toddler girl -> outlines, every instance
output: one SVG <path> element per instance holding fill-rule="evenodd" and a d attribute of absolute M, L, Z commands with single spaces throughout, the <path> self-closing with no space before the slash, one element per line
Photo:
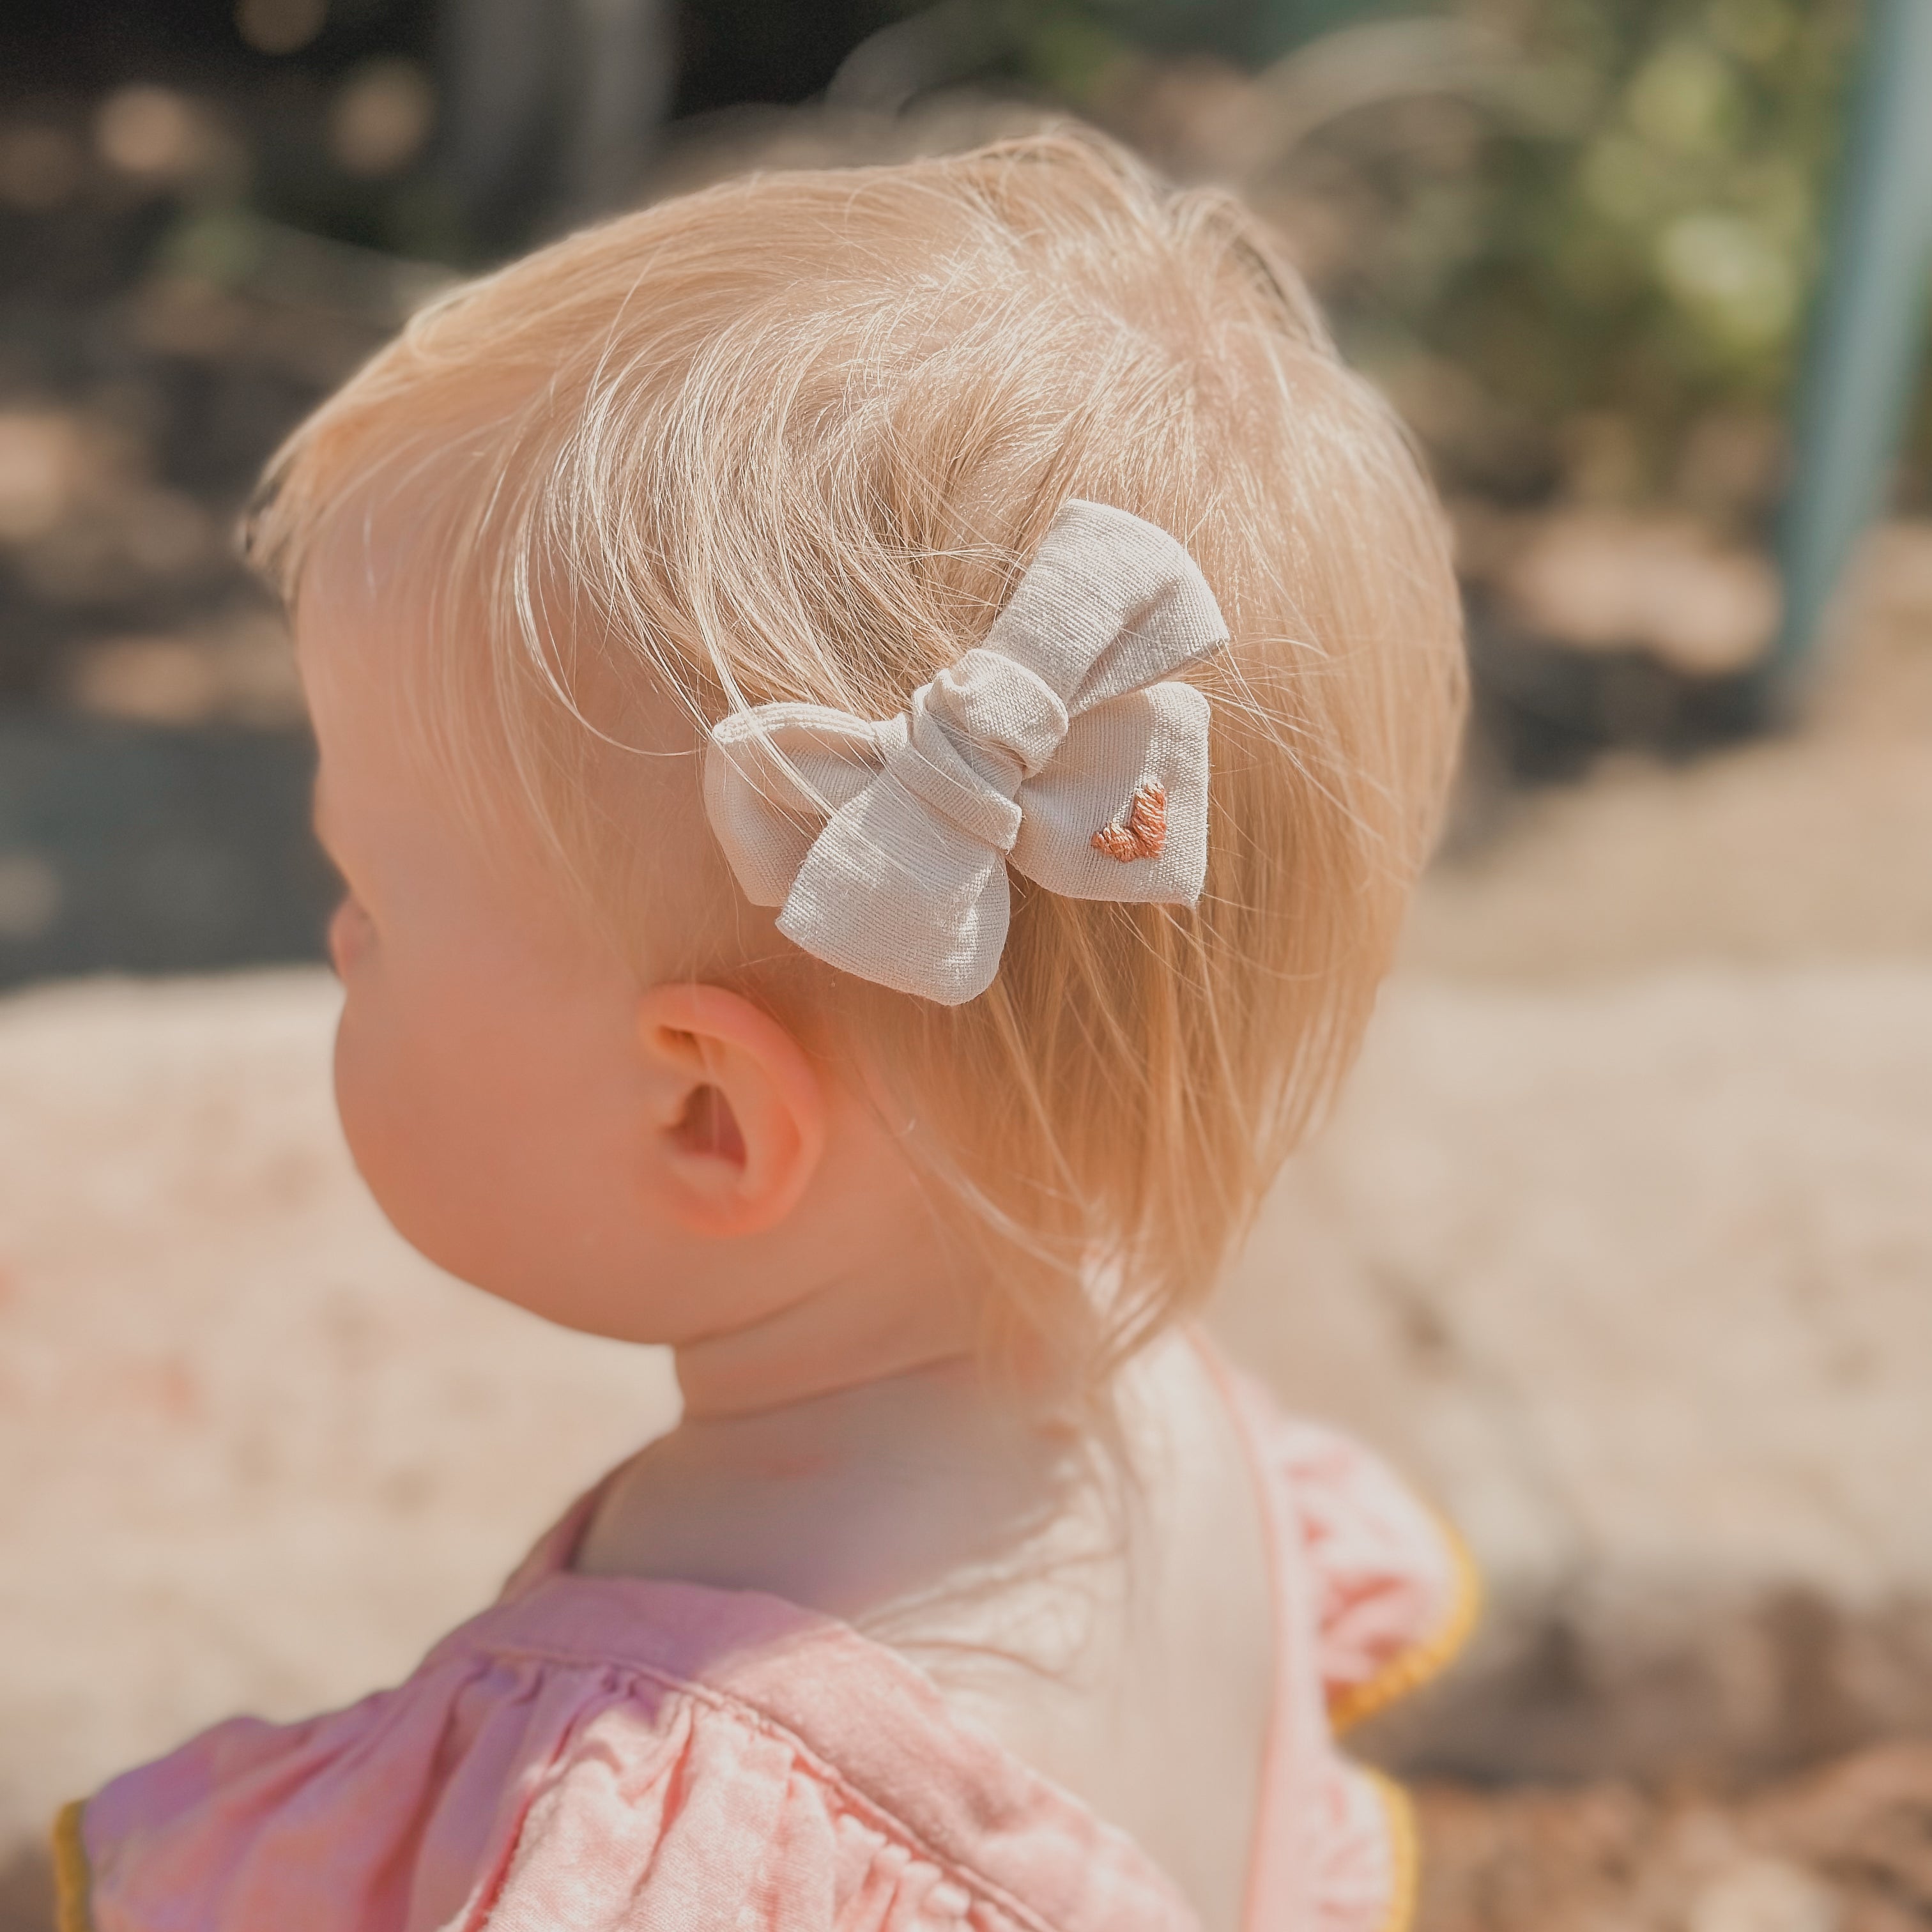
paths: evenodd
<path fill-rule="evenodd" d="M 683 1418 L 573 1507 L 487 1608 L 394 1689 L 298 1725 L 234 1718 L 69 1810 L 59 1828 L 66 1924 L 108 1932 L 599 1932 L 623 1927 L 1371 1932 L 1400 1919 L 1409 1854 L 1399 1808 L 1335 1750 L 1335 1729 L 1422 1674 L 1466 1619 L 1467 1590 L 1431 1520 L 1366 1454 L 1232 1378 L 1190 1325 L 1272 1175 L 1352 1058 L 1441 803 L 1462 700 L 1457 599 L 1438 509 L 1388 412 L 1340 366 L 1294 277 L 1226 196 L 1167 190 L 1099 142 L 1060 135 L 908 166 L 745 179 L 574 236 L 435 304 L 301 428 L 274 464 L 251 544 L 288 598 L 320 752 L 316 823 L 347 886 L 329 938 L 346 996 L 335 1060 L 340 1113 L 361 1172 L 401 1233 L 455 1275 L 557 1322 L 675 1351 Z"/>

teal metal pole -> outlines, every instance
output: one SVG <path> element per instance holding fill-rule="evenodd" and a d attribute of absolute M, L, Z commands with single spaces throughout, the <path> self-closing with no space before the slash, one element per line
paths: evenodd
<path fill-rule="evenodd" d="M 1828 607 L 1860 536 L 1879 510 L 1912 403 L 1932 286 L 1932 0 L 1868 0 L 1864 41 L 1822 277 L 1816 299 L 1794 420 L 1794 472 L 1779 538 L 1785 600 L 1782 621 L 1761 682 L 1773 706 L 1804 682 Z"/>

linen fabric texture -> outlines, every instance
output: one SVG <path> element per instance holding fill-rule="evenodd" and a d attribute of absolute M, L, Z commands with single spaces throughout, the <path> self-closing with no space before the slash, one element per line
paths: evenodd
<path fill-rule="evenodd" d="M 995 978 L 1010 922 L 1010 865 L 1049 892 L 1084 899 L 1191 905 L 1200 897 L 1207 866 L 1209 703 L 1174 674 L 1227 645 L 1228 632 L 1214 596 L 1184 547 L 1168 532 L 1114 506 L 1070 500 L 983 642 L 913 694 L 904 712 L 879 722 L 817 704 L 776 702 L 729 713 L 713 728 L 704 765 L 706 811 L 740 886 L 752 903 L 781 908 L 778 929 L 805 950 L 854 975 L 946 1005 L 976 998 Z M 1121 824 L 1138 795 L 1151 795 L 1165 812 L 1164 838 L 1127 859 L 1096 848 L 1096 836 Z"/>

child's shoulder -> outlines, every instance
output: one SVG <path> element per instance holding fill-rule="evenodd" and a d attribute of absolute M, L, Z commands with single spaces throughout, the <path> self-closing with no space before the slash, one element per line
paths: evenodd
<path fill-rule="evenodd" d="M 132 1928 L 177 1924 L 186 1899 L 204 1932 L 256 1932 L 266 1924 L 325 1928 L 647 1925 L 842 1924 L 862 1900 L 868 1920 L 907 1927 L 1180 1928 L 1190 1919 L 1169 1884 L 1138 1850 L 950 1713 L 920 1672 L 854 1630 L 772 1598 L 674 1583 L 556 1575 L 539 1576 L 442 1641 L 405 1683 L 341 1711 L 292 1726 L 236 1718 L 105 1786 L 78 1819 L 78 1849 L 92 1902 L 70 1900 L 68 1924 Z"/>
<path fill-rule="evenodd" d="M 542 1542 L 494 1606 L 444 1639 L 404 1683 L 341 1711 L 290 1726 L 236 1719 L 104 1787 L 69 1826 L 64 1869 L 92 1888 L 94 1912 L 75 1898 L 63 1925 L 141 1929 L 180 1924 L 184 1900 L 203 1932 L 255 1932 L 268 1923 L 321 1932 L 577 1925 L 833 1925 L 861 1916 L 892 1925 L 1181 1932 L 1198 1917 L 1144 1844 L 956 1708 L 925 1670 L 847 1624 L 756 1590 L 572 1573 L 566 1566 L 595 1493 Z M 1258 1856 L 1247 1882 L 1250 1922 L 1262 1901 L 1313 1892 L 1324 1928 L 1386 1926 L 1401 1888 L 1401 1834 L 1371 1785 L 1334 1752 L 1331 1730 L 1413 1684 L 1453 1646 L 1470 1608 L 1466 1573 L 1433 1517 L 1374 1457 L 1337 1432 L 1283 1417 L 1256 1387 L 1222 1375 L 1268 1502 L 1276 1638 L 1268 1777 L 1237 1820 L 1237 1843 L 1294 1846 L 1297 1870 L 1275 1873 Z"/>

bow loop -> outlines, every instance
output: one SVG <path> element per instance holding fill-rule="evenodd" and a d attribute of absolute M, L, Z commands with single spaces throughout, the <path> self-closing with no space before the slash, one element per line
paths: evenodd
<path fill-rule="evenodd" d="M 945 1004 L 976 998 L 996 976 L 1010 916 L 1006 865 L 1065 896 L 1191 905 L 1205 878 L 1209 710 L 1205 697 L 1172 675 L 1227 644 L 1227 630 L 1210 590 L 1184 548 L 1168 533 L 1115 507 L 1075 500 L 1066 504 L 986 640 L 916 692 L 898 718 L 870 722 L 824 706 L 773 704 L 729 715 L 714 728 L 704 766 L 706 813 L 742 889 L 754 904 L 780 906 L 779 931 L 841 970 Z"/>

